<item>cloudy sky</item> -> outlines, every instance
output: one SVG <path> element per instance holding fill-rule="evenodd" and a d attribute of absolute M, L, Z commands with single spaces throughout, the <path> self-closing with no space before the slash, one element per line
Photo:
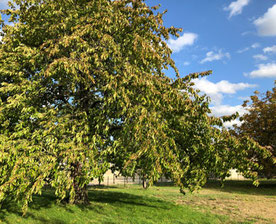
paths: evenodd
<path fill-rule="evenodd" d="M 172 26 L 183 28 L 183 31 L 178 39 L 174 38 L 167 42 L 173 51 L 173 57 L 182 75 L 183 76 L 189 73 L 209 70 L 213 70 L 213 75 L 196 81 L 196 86 L 211 97 L 212 101 L 212 112 L 217 116 L 230 114 L 237 111 L 241 114 L 246 111 L 240 106 L 255 90 L 262 92 L 272 89 L 276 75 L 276 0 L 213 0 L 209 1 L 203 0 L 171 0 L 167 1 L 153 0 L 147 1 L 151 5 L 156 5 L 161 3 L 161 11 L 168 9 L 167 13 L 164 17 L 164 24 L 167 26 Z M 168 71 L 166 75 L 171 76 L 171 71 Z"/>
<path fill-rule="evenodd" d="M 196 86 L 211 97 L 213 114 L 219 116 L 234 113 L 236 110 L 242 114 L 244 110 L 240 105 L 256 90 L 263 92 L 272 88 L 276 77 L 276 0 L 193 0 L 145 0 L 151 6 L 161 3 L 161 11 L 168 9 L 167 13 L 164 17 L 164 24 L 167 26 L 173 26 L 183 28 L 180 38 L 172 38 L 167 42 L 173 51 L 173 57 L 180 72 L 184 76 L 190 73 L 208 70 L 213 70 L 213 74 L 206 78 L 195 80 Z M 0 9 L 5 8 L 8 0 L 0 0 Z M 173 77 L 172 71 L 167 71 L 168 76 Z"/>

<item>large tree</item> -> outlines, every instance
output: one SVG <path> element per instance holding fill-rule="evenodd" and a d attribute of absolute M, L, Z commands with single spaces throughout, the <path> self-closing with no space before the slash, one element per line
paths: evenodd
<path fill-rule="evenodd" d="M 243 107 L 247 109 L 247 113 L 245 113 L 240 119 L 243 123 L 235 128 L 238 135 L 243 136 L 248 136 L 252 138 L 261 145 L 267 148 L 267 149 L 271 154 L 268 158 L 264 159 L 258 158 L 260 164 L 265 168 L 259 171 L 259 175 L 264 177 L 271 178 L 276 175 L 276 80 L 275 82 L 275 86 L 272 91 L 268 91 L 264 94 L 260 94 L 256 90 L 255 95 L 251 96 L 251 101 L 244 101 Z M 254 152 L 248 156 L 253 159 L 259 156 L 254 153 Z"/>
<path fill-rule="evenodd" d="M 222 125 L 222 120 L 209 116 L 208 98 L 201 96 L 193 88 L 191 79 L 210 74 L 210 72 L 192 74 L 181 78 L 171 57 L 171 52 L 165 41 L 172 35 L 177 35 L 180 30 L 173 27 L 167 28 L 163 25 L 162 17 L 164 13 L 155 13 L 156 7 L 150 8 L 141 0 L 13 0 L 18 5 L 2 12 L 10 16 L 13 27 L 2 22 L 3 36 L 0 47 L 0 203 L 10 199 L 22 200 L 25 209 L 35 193 L 40 193 L 46 182 L 56 190 L 57 197 L 61 200 L 66 198 L 72 203 L 87 203 L 87 186 L 91 179 L 101 177 L 109 165 L 127 177 L 138 173 L 151 184 L 163 175 L 169 176 L 182 190 L 186 187 L 193 191 L 203 185 L 210 172 L 224 179 L 230 168 L 236 167 L 250 177 L 256 179 L 256 174 L 250 167 L 256 167 L 259 163 L 246 158 L 249 149 L 264 155 L 266 151 L 248 138 L 238 139 L 217 127 Z M 163 72 L 170 67 L 174 69 L 176 78 L 171 80 Z"/>

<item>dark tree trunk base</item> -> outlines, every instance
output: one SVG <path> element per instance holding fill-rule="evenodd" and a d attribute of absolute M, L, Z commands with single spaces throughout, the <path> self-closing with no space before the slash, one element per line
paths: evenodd
<path fill-rule="evenodd" d="M 90 204 L 88 196 L 88 191 L 86 185 L 84 188 L 80 188 L 75 186 L 75 193 L 76 193 L 74 201 L 71 203 L 76 204 Z"/>
<path fill-rule="evenodd" d="M 75 192 L 75 196 L 72 202 L 72 199 L 71 202 L 73 204 L 88 204 L 90 203 L 88 197 L 88 192 L 87 185 L 83 186 L 85 187 L 80 187 L 80 184 L 78 180 L 77 179 L 82 176 L 82 167 L 81 163 L 76 163 L 72 164 L 72 169 L 71 176 L 73 179 L 73 185 Z"/>

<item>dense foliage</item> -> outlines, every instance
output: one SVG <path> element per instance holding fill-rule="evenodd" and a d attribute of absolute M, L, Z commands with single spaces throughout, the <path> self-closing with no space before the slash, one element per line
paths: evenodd
<path fill-rule="evenodd" d="M 241 126 L 236 127 L 236 132 L 241 136 L 248 136 L 252 138 L 261 145 L 267 148 L 267 149 L 271 154 L 268 158 L 264 159 L 260 158 L 256 158 L 261 162 L 261 165 L 265 168 L 259 171 L 259 175 L 264 177 L 271 178 L 276 175 L 276 81 L 275 86 L 271 91 L 267 91 L 263 96 L 256 92 L 255 91 L 255 95 L 251 96 L 251 102 L 248 106 L 249 101 L 245 101 L 243 105 L 247 110 L 247 113 L 243 115 L 240 119 L 242 122 Z M 253 159 L 259 156 L 254 153 L 248 155 Z"/>
<path fill-rule="evenodd" d="M 251 167 L 257 168 L 258 162 L 246 158 L 249 150 L 265 156 L 265 150 L 253 141 L 246 137 L 239 139 L 232 136 L 225 130 L 218 128 L 224 121 L 210 116 L 208 97 L 201 96 L 193 88 L 191 79 L 210 74 L 210 72 L 197 73 L 181 78 L 171 57 L 172 52 L 165 42 L 171 34 L 177 36 L 180 29 L 164 27 L 162 19 L 163 13 L 155 13 L 156 7 L 151 8 L 139 0 L 13 0 L 18 6 L 2 12 L 10 16 L 13 26 L 2 23 L 3 36 L 0 47 L 0 201 L 11 200 L 22 200 L 26 209 L 34 194 L 40 193 L 46 183 L 56 189 L 56 195 L 60 200 L 67 199 L 72 203 L 87 203 L 87 193 L 86 188 L 92 178 L 100 178 L 109 166 L 127 176 L 138 173 L 151 184 L 163 175 L 172 179 L 183 191 L 184 187 L 194 190 L 203 185 L 211 173 L 223 179 L 227 176 L 230 168 L 237 168 L 246 175 L 256 180 L 257 176 Z M 163 72 L 170 67 L 174 69 L 176 78 L 171 80 Z"/>

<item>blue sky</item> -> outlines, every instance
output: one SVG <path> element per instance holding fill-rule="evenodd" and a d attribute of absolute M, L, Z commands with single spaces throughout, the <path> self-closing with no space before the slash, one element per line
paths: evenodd
<path fill-rule="evenodd" d="M 222 115 L 231 114 L 237 111 L 241 114 L 245 112 L 241 105 L 255 90 L 262 92 L 269 90 L 274 86 L 274 81 L 276 78 L 276 0 L 175 0 L 146 0 L 145 2 L 150 6 L 161 4 L 160 11 L 169 10 L 164 17 L 164 24 L 167 26 L 175 26 L 183 29 L 180 38 L 174 38 L 168 41 L 169 46 L 173 49 L 173 57 L 182 77 L 189 73 L 209 70 L 213 70 L 213 74 L 206 78 L 195 81 L 196 87 L 210 96 L 212 100 L 212 108 L 213 114 L 218 116 Z M 0 0 L 0 7 L 1 9 L 6 7 L 7 0 Z M 166 75 L 173 77 L 172 71 L 168 71 Z"/>
<path fill-rule="evenodd" d="M 196 80 L 196 86 L 207 94 L 211 96 L 213 114 L 219 116 L 233 113 L 237 110 L 241 114 L 245 112 L 240 105 L 256 90 L 264 92 L 273 88 L 276 75 L 276 0 L 229 0 L 225 1 L 219 0 L 170 0 L 168 1 L 154 0 L 145 1 L 150 5 L 154 5 L 161 4 L 160 11 L 169 10 L 164 17 L 164 24 L 167 26 L 174 26 L 184 29 L 179 39 L 174 38 L 168 42 L 174 52 L 172 56 L 180 72 L 183 76 L 189 73 L 209 70 L 213 70 L 213 74 L 205 79 Z M 171 73 L 167 71 L 167 75 L 172 77 Z"/>

